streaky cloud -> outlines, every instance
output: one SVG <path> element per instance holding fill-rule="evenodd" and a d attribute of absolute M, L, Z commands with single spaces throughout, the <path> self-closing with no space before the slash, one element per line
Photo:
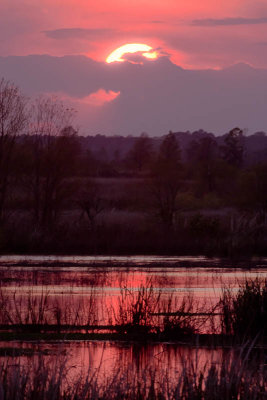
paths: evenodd
<path fill-rule="evenodd" d="M 244 18 L 240 17 L 238 18 L 231 18 L 215 19 L 209 18 L 211 19 L 196 19 L 192 21 L 191 25 L 199 27 L 208 27 L 225 26 L 246 25 L 250 25 L 267 24 L 267 17 L 253 18 Z"/>
<path fill-rule="evenodd" d="M 116 31 L 112 29 L 104 28 L 94 28 L 90 29 L 76 28 L 61 28 L 63 29 L 47 30 L 42 32 L 47 36 L 47 37 L 58 40 L 72 39 L 73 38 L 83 39 L 101 37 L 106 37 L 112 34 L 116 33 Z"/>

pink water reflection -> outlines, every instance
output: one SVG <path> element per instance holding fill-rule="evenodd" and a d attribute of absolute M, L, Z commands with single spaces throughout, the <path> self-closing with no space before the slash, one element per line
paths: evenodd
<path fill-rule="evenodd" d="M 223 288 L 230 287 L 234 292 L 248 279 L 267 278 L 267 267 L 256 268 L 248 270 L 236 268 L 201 267 L 203 260 L 195 258 L 193 265 L 197 262 L 200 266 L 189 268 L 172 265 L 178 258 L 167 257 L 166 259 L 153 257 L 144 259 L 148 265 L 140 267 L 141 257 L 129 261 L 129 258 L 122 258 L 122 265 L 113 266 L 117 263 L 113 260 L 110 267 L 99 267 L 90 265 L 90 259 L 95 262 L 96 258 L 82 258 L 83 264 L 79 258 L 72 265 L 70 261 L 76 259 L 68 257 L 68 265 L 45 265 L 41 262 L 33 267 L 30 262 L 39 262 L 40 256 L 28 259 L 29 265 L 19 265 L 19 261 L 15 258 L 12 262 L 16 261 L 17 265 L 11 265 L 9 258 L 0 266 L 1 286 L 3 292 L 12 299 L 15 293 L 17 298 L 21 300 L 21 312 L 24 313 L 23 304 L 24 298 L 26 304 L 29 295 L 39 297 L 49 293 L 49 307 L 51 311 L 50 323 L 56 323 L 53 309 L 55 302 L 61 306 L 65 313 L 68 313 L 68 323 L 71 323 L 71 318 L 78 310 L 82 310 L 82 317 L 80 324 L 90 324 L 95 323 L 104 325 L 116 323 L 122 299 L 124 299 L 124 306 L 128 306 L 138 293 L 139 287 L 153 287 L 154 296 L 161 294 L 161 306 L 172 296 L 174 311 L 178 309 L 184 297 L 192 297 L 194 301 L 194 308 L 190 312 L 204 312 L 212 310 L 218 302 Z M 208 331 L 211 327 L 207 324 L 202 328 L 202 332 Z M 153 267 L 153 262 L 158 263 L 160 259 L 162 266 Z M 127 260 L 127 266 L 123 265 Z M 216 263 L 216 260 L 210 261 Z"/>
<path fill-rule="evenodd" d="M 38 365 L 41 358 L 45 365 L 55 365 L 58 363 L 64 363 L 70 377 L 74 379 L 87 374 L 92 375 L 97 373 L 100 379 L 110 377 L 114 374 L 119 372 L 122 374 L 130 371 L 133 375 L 154 369 L 160 374 L 168 373 L 168 376 L 173 380 L 177 379 L 184 369 L 194 366 L 196 370 L 207 371 L 212 365 L 219 366 L 225 358 L 230 356 L 234 352 L 221 348 L 211 349 L 195 347 L 190 347 L 165 343 L 157 344 L 151 344 L 144 346 L 133 344 L 121 344 L 109 342 L 108 343 L 95 341 L 87 342 L 71 342 L 39 343 L 15 342 L 11 343 L 14 348 L 33 349 L 35 353 L 31 356 L 26 356 L 14 357 L 12 363 L 24 366 Z M 0 346 L 2 350 L 8 345 L 0 341 Z M 0 358 L 0 364 L 6 358 L 2 355 Z"/>

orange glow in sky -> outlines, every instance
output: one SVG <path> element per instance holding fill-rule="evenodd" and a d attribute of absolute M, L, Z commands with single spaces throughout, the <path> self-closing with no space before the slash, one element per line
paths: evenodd
<path fill-rule="evenodd" d="M 105 61 L 111 50 L 119 51 L 121 44 L 129 46 L 147 43 L 154 48 L 160 49 L 176 64 L 185 68 L 189 67 L 194 69 L 211 68 L 222 68 L 241 61 L 262 68 L 267 68 L 266 43 L 264 39 L 267 35 L 267 7 L 266 0 L 253 1 L 249 0 L 220 0 L 216 2 L 209 0 L 190 0 L 186 1 L 168 0 L 137 0 L 133 1 L 117 0 L 100 0 L 96 2 L 89 0 L 21 0 L 12 0 L 12 8 L 9 0 L 0 0 L 0 13 L 1 17 L 0 34 L 4 40 L 0 41 L 0 56 L 26 56 L 30 54 L 47 54 L 58 57 L 73 55 L 83 55 L 100 62 Z M 148 59 L 160 58 L 161 53 L 158 49 L 158 56 L 151 50 L 139 50 Z M 122 62 L 123 54 L 117 54 L 115 61 Z"/>
<path fill-rule="evenodd" d="M 88 104 L 96 106 L 101 106 L 106 103 L 114 100 L 119 96 L 120 92 L 108 91 L 107 91 L 103 89 L 99 89 L 98 91 L 91 94 L 84 99 L 84 103 L 85 102 Z"/>
<path fill-rule="evenodd" d="M 126 44 L 120 47 L 115 50 L 106 58 L 106 62 L 108 63 L 117 62 L 121 62 L 125 61 L 123 58 L 124 54 L 140 52 L 142 52 L 142 56 L 143 56 L 149 59 L 156 59 L 157 57 L 157 52 L 155 51 L 151 52 L 153 50 L 151 46 L 144 44 L 132 43 L 130 44 Z"/>

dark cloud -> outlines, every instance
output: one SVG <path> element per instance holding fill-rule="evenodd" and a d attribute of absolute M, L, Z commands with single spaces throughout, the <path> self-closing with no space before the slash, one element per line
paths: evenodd
<path fill-rule="evenodd" d="M 185 70 L 172 63 L 166 56 L 154 61 L 144 60 L 142 65 L 129 62 L 108 64 L 94 61 L 84 56 L 74 56 L 56 57 L 35 55 L 26 57 L 0 57 L 0 75 L 18 84 L 26 95 L 33 95 L 44 92 L 57 93 L 65 100 L 73 102 L 72 106 L 78 110 L 78 122 L 84 135 L 97 133 L 112 134 L 137 135 L 144 131 L 152 135 L 159 135 L 172 130 L 195 130 L 200 128 L 217 133 L 224 133 L 236 125 L 254 131 L 266 130 L 267 123 L 266 104 L 267 80 L 267 70 L 256 69 L 243 64 L 238 64 L 231 68 L 220 70 Z M 114 92 L 119 94 L 115 99 L 100 107 L 93 107 L 87 100 L 93 97 L 92 93 L 109 93 Z"/>
<path fill-rule="evenodd" d="M 122 56 L 122 58 L 123 60 L 135 63 L 143 63 L 144 61 L 144 57 L 142 56 L 142 52 L 137 52 L 135 53 L 127 53 Z"/>
<path fill-rule="evenodd" d="M 43 32 L 47 37 L 58 40 L 73 39 L 89 39 L 102 37 L 106 37 L 112 34 L 116 33 L 116 31 L 112 29 L 98 28 L 100 29 L 92 29 L 72 28 L 65 28 L 61 29 L 58 29 L 45 31 Z"/>
<path fill-rule="evenodd" d="M 196 19 L 192 21 L 191 25 L 201 27 L 208 27 L 225 26 L 246 25 L 250 25 L 267 24 L 267 17 L 253 18 L 243 18 L 239 17 L 241 18 L 234 18 L 212 19 Z"/>

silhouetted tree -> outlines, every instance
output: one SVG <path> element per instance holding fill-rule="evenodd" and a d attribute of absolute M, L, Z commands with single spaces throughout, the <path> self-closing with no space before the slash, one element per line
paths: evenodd
<path fill-rule="evenodd" d="M 171 228 L 173 226 L 175 211 L 176 213 L 176 201 L 181 179 L 181 173 L 180 150 L 179 145 L 174 135 L 171 131 L 165 138 L 160 146 L 159 153 L 152 171 L 153 195 L 157 212 L 162 222 L 167 228 Z"/>
<path fill-rule="evenodd" d="M 239 127 L 232 129 L 226 136 L 224 140 L 224 146 L 222 146 L 222 152 L 224 160 L 228 162 L 230 164 L 236 167 L 240 167 L 243 164 L 244 148 L 243 132 Z"/>
<path fill-rule="evenodd" d="M 152 152 L 152 143 L 150 138 L 144 133 L 136 140 L 136 141 L 133 146 L 128 155 L 128 159 L 131 166 L 132 165 L 134 169 L 138 170 L 139 172 L 143 170 L 145 166 L 148 166 L 151 160 Z"/>
<path fill-rule="evenodd" d="M 27 113 L 26 108 L 27 104 L 26 100 L 21 94 L 19 89 L 14 84 L 2 79 L 0 82 L 0 221 L 2 221 L 3 217 L 10 180 L 11 162 L 17 135 L 22 132 L 25 127 L 27 120 Z"/>
<path fill-rule="evenodd" d="M 191 170 L 192 174 L 197 176 L 200 181 L 201 186 L 203 191 L 214 191 L 215 187 L 216 161 L 218 157 L 218 146 L 214 138 L 208 136 L 202 138 L 198 140 L 193 140 L 187 149 L 187 158 L 191 166 Z"/>

